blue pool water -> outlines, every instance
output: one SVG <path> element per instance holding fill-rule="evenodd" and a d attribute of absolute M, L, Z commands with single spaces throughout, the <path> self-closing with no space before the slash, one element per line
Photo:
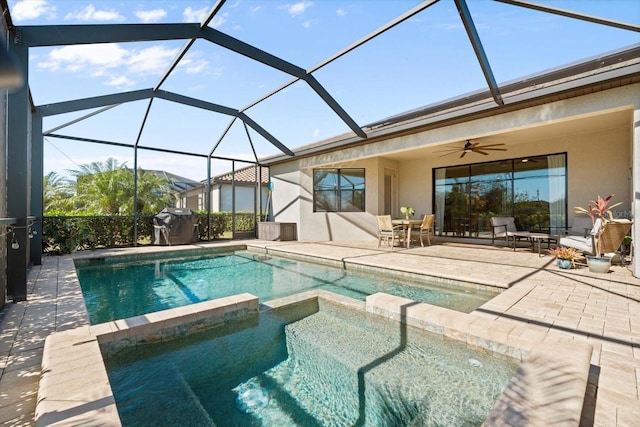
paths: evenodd
<path fill-rule="evenodd" d="M 319 300 L 280 310 L 263 312 L 250 318 L 172 341 L 123 350 L 104 359 L 123 425 L 202 426 L 454 426 L 480 426 L 517 368 L 513 360 L 498 358 L 469 349 L 463 344 L 366 313 L 347 309 L 336 304 Z"/>
<path fill-rule="evenodd" d="M 329 266 L 240 251 L 233 254 L 198 256 L 162 259 L 139 259 L 120 262 L 107 259 L 94 262 L 84 260 L 75 264 L 91 323 L 95 324 L 181 306 L 245 292 L 255 295 L 262 302 L 312 289 L 319 288 L 362 300 L 368 295 L 378 292 L 383 292 L 469 313 L 496 295 L 492 292 L 440 286 L 436 284 L 413 283 L 405 278 L 361 273 Z"/>

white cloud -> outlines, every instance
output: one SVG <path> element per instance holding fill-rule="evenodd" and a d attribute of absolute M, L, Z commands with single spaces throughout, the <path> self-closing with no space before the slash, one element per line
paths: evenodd
<path fill-rule="evenodd" d="M 289 6 L 287 10 L 290 15 L 293 16 L 297 16 L 303 14 L 306 10 L 308 8 L 312 6 L 314 2 L 306 1 L 302 1 L 304 2 L 299 2 Z"/>
<path fill-rule="evenodd" d="M 255 13 L 261 10 L 263 8 L 260 6 L 255 6 L 250 8 L 250 12 Z"/>
<path fill-rule="evenodd" d="M 313 132 L 312 136 L 314 137 L 318 137 L 320 135 L 320 131 L 319 129 L 315 129 Z"/>
<path fill-rule="evenodd" d="M 183 17 L 185 22 L 201 22 L 209 11 L 209 7 L 205 7 L 196 10 L 188 6 L 183 12 Z"/>
<path fill-rule="evenodd" d="M 203 90 L 205 89 L 205 85 L 201 84 L 197 84 L 199 85 L 195 85 L 188 88 L 189 91 L 195 93 L 199 93 Z"/>
<path fill-rule="evenodd" d="M 17 22 L 20 21 L 35 19 L 45 15 L 50 18 L 54 18 L 56 14 L 56 7 L 51 5 L 45 0 L 23 0 L 15 3 L 15 4 L 11 10 L 11 16 L 13 20 Z"/>
<path fill-rule="evenodd" d="M 192 61 L 188 61 L 185 65 L 185 69 L 188 74 L 198 74 L 204 71 L 208 66 L 208 61 L 201 59 L 202 60 Z"/>
<path fill-rule="evenodd" d="M 122 88 L 126 88 L 131 87 L 135 85 L 135 82 L 129 79 L 128 77 L 124 76 L 113 76 L 106 84 L 107 86 L 111 86 L 122 89 Z"/>
<path fill-rule="evenodd" d="M 313 21 L 308 21 L 310 20 L 303 22 L 303 26 L 306 30 L 307 29 L 311 27 L 311 22 Z"/>
<path fill-rule="evenodd" d="M 223 14 L 221 15 L 216 15 L 209 24 L 210 27 L 215 28 L 219 27 L 224 24 L 227 20 L 227 14 Z"/>
<path fill-rule="evenodd" d="M 123 21 L 126 19 L 115 10 L 98 10 L 91 4 L 83 9 L 77 12 L 73 12 L 69 13 L 65 16 L 65 20 L 90 21 L 107 21 L 111 22 L 116 21 Z"/>
<path fill-rule="evenodd" d="M 195 51 L 191 51 L 179 62 L 177 69 L 185 71 L 188 74 L 197 74 L 201 73 L 207 69 L 209 65 L 209 61 L 201 58 L 201 52 Z"/>
<path fill-rule="evenodd" d="M 103 79 L 106 85 L 122 87 L 132 86 L 137 79 L 155 75 L 162 75 L 176 56 L 179 50 L 178 48 L 170 48 L 160 44 L 141 49 L 126 49 L 117 44 L 80 45 L 67 46 L 51 50 L 47 56 L 36 65 L 40 69 L 50 71 L 62 71 L 74 73 L 87 77 Z M 179 67 L 185 72 L 191 74 L 200 73 L 208 67 L 208 61 L 199 58 L 195 52 L 188 57 L 182 59 Z"/>
<path fill-rule="evenodd" d="M 127 62 L 129 73 L 151 74 L 160 75 L 166 71 L 172 59 L 174 59 L 178 52 L 178 49 L 170 49 L 161 45 L 156 45 L 140 50 L 133 50 L 129 52 L 129 56 Z"/>
<path fill-rule="evenodd" d="M 133 14 L 140 19 L 144 23 L 152 23 L 159 22 L 163 18 L 167 17 L 167 12 L 163 9 L 152 9 L 154 10 L 141 11 L 137 11 Z"/>
<path fill-rule="evenodd" d="M 108 68 L 114 68 L 122 64 L 124 59 L 127 55 L 127 50 L 120 48 L 118 44 L 109 43 L 107 44 L 85 45 L 72 45 L 54 49 L 47 55 L 47 59 L 39 63 L 37 67 L 53 71 L 64 70 L 76 72 L 89 68 L 98 67 L 103 69 Z"/>
<path fill-rule="evenodd" d="M 347 15 L 347 11 L 343 9 L 339 8 L 341 9 L 337 9 L 336 14 L 341 17 Z"/>

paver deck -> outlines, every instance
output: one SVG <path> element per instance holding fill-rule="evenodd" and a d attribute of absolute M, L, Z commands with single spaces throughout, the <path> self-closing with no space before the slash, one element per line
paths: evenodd
<path fill-rule="evenodd" d="M 640 418 L 640 279 L 634 278 L 628 267 L 616 266 L 608 274 L 591 274 L 585 267 L 574 270 L 561 270 L 556 267 L 553 258 L 524 250 L 514 252 L 512 248 L 450 243 L 440 243 L 424 248 L 399 249 L 377 248 L 377 242 L 271 242 L 253 240 L 244 242 L 273 252 L 284 251 L 303 257 L 325 258 L 340 262 L 355 262 L 364 265 L 501 287 L 506 290 L 471 314 L 474 320 L 469 328 L 483 328 L 515 345 L 544 341 L 555 342 L 586 342 L 592 345 L 591 371 L 582 416 L 582 426 L 635 426 Z M 88 324 L 88 319 L 75 274 L 72 256 L 43 257 L 43 265 L 31 268 L 28 278 L 28 301 L 7 304 L 0 312 L 0 424 L 11 426 L 33 426 L 44 341 L 50 333 Z M 147 252 L 161 250 L 187 249 L 194 246 L 133 248 L 101 251 L 101 254 Z M 228 243 L 197 244 L 203 247 Z"/>

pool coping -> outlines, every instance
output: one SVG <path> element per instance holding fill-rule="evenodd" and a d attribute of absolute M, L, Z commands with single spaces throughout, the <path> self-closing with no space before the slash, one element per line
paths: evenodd
<path fill-rule="evenodd" d="M 513 357 L 522 362 L 483 425 L 579 425 L 589 372 L 592 345 L 584 343 L 560 343 L 527 341 L 527 345 L 507 342 L 507 334 L 494 330 L 473 313 L 467 314 L 382 293 L 372 294 L 363 302 L 322 290 L 312 290 L 260 304 L 256 296 L 246 293 L 92 326 L 85 326 L 49 335 L 45 342 L 35 418 L 36 426 L 92 424 L 96 425 L 117 426 L 121 424 L 103 360 L 105 352 L 117 351 L 130 346 L 147 345 L 259 313 L 314 299 L 324 299 L 335 302 L 442 335 L 446 339 L 458 340 L 477 350 Z"/>
<path fill-rule="evenodd" d="M 510 288 L 503 283 L 490 280 L 479 280 L 469 281 L 457 276 L 439 275 L 431 275 L 405 268 L 394 268 L 387 266 L 382 267 L 375 265 L 375 261 L 358 258 L 351 259 L 347 258 L 328 258 L 288 251 L 287 248 L 269 247 L 253 244 L 246 244 L 246 251 L 263 254 L 270 255 L 318 264 L 326 265 L 349 270 L 395 277 L 402 277 L 412 281 L 434 283 L 445 286 L 454 286 L 460 288 L 500 293 Z"/>

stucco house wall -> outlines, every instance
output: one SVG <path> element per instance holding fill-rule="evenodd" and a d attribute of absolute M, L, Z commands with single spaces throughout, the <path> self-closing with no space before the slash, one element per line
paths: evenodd
<path fill-rule="evenodd" d="M 256 186 L 247 187 L 247 186 L 236 185 L 235 190 L 235 212 L 253 212 L 256 206 Z M 233 195 L 232 186 L 230 185 L 220 185 L 218 189 L 212 190 L 212 202 L 213 210 L 216 211 L 216 206 L 218 207 L 218 211 L 224 211 L 231 212 L 233 205 Z M 263 187 L 262 193 L 263 207 L 266 202 L 267 193 L 267 189 Z M 214 199 L 218 204 L 213 204 Z"/>
<path fill-rule="evenodd" d="M 432 170 L 437 167 L 566 152 L 568 180 L 568 218 L 571 223 L 574 206 L 585 206 L 599 195 L 615 194 L 615 201 L 623 203 L 618 209 L 633 213 L 638 206 L 632 206 L 632 196 L 639 188 L 633 186 L 633 155 L 637 156 L 638 132 L 633 126 L 634 118 L 640 110 L 640 84 L 634 84 L 493 116 L 377 141 L 370 143 L 270 165 L 272 180 L 275 184 L 273 207 L 275 221 L 297 222 L 300 240 L 318 241 L 329 240 L 364 240 L 376 238 L 375 215 L 383 211 L 384 172 L 391 170 L 397 172 L 397 206 L 409 205 L 415 208 L 417 214 L 433 212 L 432 193 Z M 313 168 L 332 167 L 366 168 L 366 212 L 313 213 Z M 456 155 L 444 156 L 437 152 L 443 145 L 478 138 L 487 138 L 506 143 L 507 152 L 496 151 L 487 156 L 471 153 L 463 159 L 458 159 Z"/>

